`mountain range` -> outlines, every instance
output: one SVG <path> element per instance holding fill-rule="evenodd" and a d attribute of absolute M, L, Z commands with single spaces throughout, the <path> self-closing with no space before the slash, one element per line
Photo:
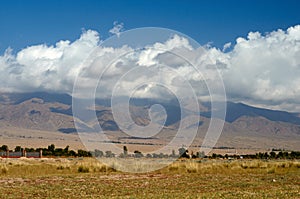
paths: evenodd
<path fill-rule="evenodd" d="M 255 145 L 252 147 L 263 147 L 265 141 L 267 147 L 298 148 L 300 145 L 300 122 L 299 113 L 292 113 L 288 112 L 254 107 L 241 103 L 227 102 L 227 107 L 224 128 L 220 139 L 223 139 L 222 146 L 238 146 Z M 33 93 L 0 93 L 0 128 L 4 129 L 17 128 L 21 130 L 38 130 L 48 132 L 59 132 L 63 134 L 76 134 L 76 130 L 72 110 L 72 97 L 67 94 L 40 92 Z M 168 101 L 160 101 L 152 99 L 132 99 L 130 102 L 130 111 L 133 121 L 140 126 L 146 126 L 150 123 L 149 108 L 155 104 L 161 104 L 165 109 L 167 116 L 164 129 L 170 131 L 176 131 L 181 120 L 184 119 L 185 112 L 191 112 L 191 109 L 181 111 L 178 101 L 174 100 Z M 93 132 L 96 128 L 98 122 L 103 130 L 111 132 L 120 132 L 119 127 L 115 121 L 112 112 L 109 99 L 95 99 L 97 121 L 87 118 L 88 121 L 79 120 L 81 131 Z M 200 113 L 192 113 L 199 116 L 199 120 L 194 125 L 199 126 L 199 134 L 203 133 L 208 127 L 211 115 L 211 107 L 210 103 L 200 103 Z M 93 111 L 86 107 L 81 107 L 85 112 Z M 163 120 L 158 113 L 158 121 Z"/>

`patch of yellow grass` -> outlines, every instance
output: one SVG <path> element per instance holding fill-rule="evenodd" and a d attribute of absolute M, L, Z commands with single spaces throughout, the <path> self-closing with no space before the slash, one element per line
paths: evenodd
<path fill-rule="evenodd" d="M 119 170 L 128 170 L 128 172 L 139 173 L 146 171 L 155 171 L 152 162 L 158 160 L 144 159 L 131 159 L 127 160 L 105 159 L 105 161 L 98 160 L 91 158 L 75 158 L 71 159 L 63 158 L 56 158 L 34 159 L 23 158 L 19 159 L 0 159 L 0 175 L 5 175 L 15 177 L 54 175 L 56 174 L 65 175 L 80 173 L 98 173 L 115 172 Z M 167 173 L 171 172 L 172 173 L 220 173 L 224 174 L 239 173 L 259 172 L 260 173 L 282 173 L 293 172 L 300 169 L 300 161 L 282 160 L 273 160 L 269 161 L 255 160 L 234 160 L 230 161 L 226 160 L 182 160 L 176 161 L 169 165 L 166 164 L 169 162 L 161 160 L 162 161 L 158 172 Z M 165 167 L 161 167 L 164 165 L 168 165 Z"/>
<path fill-rule="evenodd" d="M 8 170 L 7 166 L 5 164 L 1 164 L 0 167 L 0 175 L 7 174 Z"/>
<path fill-rule="evenodd" d="M 279 173 L 293 171 L 300 168 L 300 162 L 296 161 L 285 160 L 279 161 L 273 161 L 251 160 L 235 160 L 231 161 L 223 160 L 211 160 L 207 161 L 199 162 L 192 160 L 185 160 L 187 161 L 175 162 L 167 167 L 169 172 L 173 172 L 200 173 L 225 173 L 229 174 L 233 172 L 237 173 L 258 172 L 275 173 Z"/>

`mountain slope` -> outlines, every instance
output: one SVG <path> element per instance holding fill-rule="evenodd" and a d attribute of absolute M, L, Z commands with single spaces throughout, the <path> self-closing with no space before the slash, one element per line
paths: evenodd
<path fill-rule="evenodd" d="M 73 120 L 71 102 L 72 104 L 72 97 L 66 94 L 61 94 L 37 92 L 35 93 L 0 93 L 0 124 L 5 126 L 14 126 L 22 128 L 68 132 L 76 132 Z M 250 106 L 240 103 L 227 102 L 227 110 L 225 119 L 227 128 L 231 131 L 244 131 L 251 132 L 272 133 L 276 132 L 298 134 L 299 132 L 300 118 L 294 113 L 259 108 Z M 149 110 L 152 105 L 160 104 L 165 108 L 167 116 L 165 126 L 172 129 L 176 129 L 181 120 L 187 113 L 191 113 L 195 115 L 199 115 L 199 113 L 194 113 L 185 109 L 181 112 L 179 104 L 177 100 L 169 101 L 160 101 L 148 99 L 132 99 L 130 102 L 130 110 L 131 116 L 137 125 L 146 126 L 150 123 Z M 98 121 L 92 121 L 87 117 L 86 125 L 82 124 L 89 132 L 98 122 L 103 130 L 115 131 L 119 130 L 118 126 L 114 120 L 109 100 L 101 99 L 96 99 L 97 104 L 96 113 Z M 201 109 L 206 111 L 201 112 L 202 118 L 208 118 L 205 120 L 201 120 L 194 125 L 202 126 L 209 122 L 210 115 L 209 111 L 211 108 L 209 103 L 201 103 Z M 88 107 L 80 107 L 87 112 L 93 111 Z M 159 112 L 155 115 L 158 117 L 163 117 Z"/>
<path fill-rule="evenodd" d="M 32 141 L 32 135 L 28 132 L 43 132 L 42 136 L 34 135 L 38 142 L 43 137 L 43 143 L 54 143 L 51 134 L 55 133 L 55 141 L 60 132 L 62 136 L 76 133 L 72 111 L 72 97 L 66 94 L 44 93 L 0 93 L 0 138 L 3 142 L 14 143 L 18 144 Z M 85 103 L 79 107 L 82 112 L 76 120 L 78 121 L 79 131 L 88 133 L 99 132 L 99 124 L 106 134 L 112 140 L 117 142 L 121 141 L 125 143 L 142 143 L 141 146 L 150 147 L 148 146 L 157 147 L 172 140 L 178 129 L 180 122 L 183 122 L 184 130 L 188 135 L 192 127 L 199 127 L 198 132 L 194 141 L 196 147 L 200 145 L 205 135 L 210 124 L 210 110 L 211 108 L 209 103 L 200 103 L 201 113 L 194 112 L 193 107 L 189 106 L 181 112 L 178 102 L 174 101 L 159 101 L 151 99 L 132 99 L 130 102 L 130 113 L 133 120 L 137 125 L 146 126 L 151 122 L 149 112 L 151 106 L 157 104 L 164 106 L 167 116 L 165 125 L 161 132 L 150 139 L 137 139 L 137 137 L 130 136 L 120 131 L 118 124 L 115 122 L 110 105 L 110 100 L 106 99 L 96 99 L 96 118 L 82 116 L 90 116 L 90 112 L 94 112 L 91 107 L 84 106 Z M 296 113 L 264 109 L 250 106 L 240 103 L 227 102 L 227 113 L 223 130 L 217 146 L 244 148 L 262 148 L 266 149 L 273 148 L 282 148 L 299 150 L 300 142 L 300 123 Z M 152 109 L 153 115 L 156 119 L 155 128 L 160 125 L 164 118 L 163 112 L 161 112 L 156 109 Z M 80 142 L 79 138 L 72 137 L 73 141 Z M 187 113 L 191 114 L 193 119 L 186 117 Z M 64 141 L 68 144 L 68 140 Z M 130 132 L 131 126 L 128 129 Z"/>

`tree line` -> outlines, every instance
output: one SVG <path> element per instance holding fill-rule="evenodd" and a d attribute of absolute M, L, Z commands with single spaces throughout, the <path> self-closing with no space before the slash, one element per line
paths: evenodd
<path fill-rule="evenodd" d="M 47 148 L 22 148 L 21 146 L 17 146 L 13 149 L 15 150 L 9 150 L 8 146 L 7 145 L 3 145 L 0 147 L 0 151 L 20 152 L 22 152 L 25 150 L 27 152 L 39 152 L 41 149 L 42 151 L 42 156 L 68 157 L 92 157 L 92 153 L 88 151 L 80 149 L 76 151 L 72 150 L 69 149 L 69 145 L 64 148 L 56 148 L 54 144 L 50 144 Z"/>
<path fill-rule="evenodd" d="M 143 158 L 141 157 L 150 158 L 199 158 L 222 159 L 238 159 L 242 158 L 247 159 L 300 159 L 300 151 L 289 151 L 274 149 L 270 152 L 251 154 L 242 155 L 234 154 L 225 154 L 225 155 L 213 153 L 212 155 L 205 155 L 204 152 L 189 152 L 186 148 L 182 147 L 178 149 L 178 153 L 175 152 L 175 150 L 172 150 L 171 154 L 157 153 L 151 153 L 144 154 L 136 149 L 133 153 L 129 153 L 127 147 L 123 145 L 123 153 L 119 154 L 116 154 L 111 151 L 103 151 L 96 149 L 93 151 L 88 151 L 80 149 L 76 151 L 69 149 L 69 145 L 64 148 L 56 148 L 54 144 L 50 144 L 47 148 L 23 148 L 20 146 L 16 146 L 13 150 L 9 150 L 8 145 L 3 145 L 0 147 L 0 151 L 23 152 L 24 149 L 27 152 L 38 152 L 42 149 L 42 155 L 48 157 L 54 156 L 55 157 L 98 157 L 96 158 L 105 157 L 110 158 L 114 157 L 125 158 L 129 157 L 138 158 Z"/>

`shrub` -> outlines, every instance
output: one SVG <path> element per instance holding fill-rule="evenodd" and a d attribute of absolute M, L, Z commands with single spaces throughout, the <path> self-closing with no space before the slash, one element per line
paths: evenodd
<path fill-rule="evenodd" d="M 8 168 L 4 165 L 2 165 L 0 171 L 1 173 L 0 174 L 6 174 L 8 172 Z"/>
<path fill-rule="evenodd" d="M 269 169 L 268 168 L 267 173 L 270 174 L 275 173 L 275 167 L 273 167 Z"/>
<path fill-rule="evenodd" d="M 191 162 L 190 162 L 186 164 L 186 171 L 189 173 L 196 173 L 198 171 L 199 163 Z"/>
<path fill-rule="evenodd" d="M 102 165 L 99 169 L 99 172 L 106 172 L 107 170 L 107 166 L 106 165 Z"/>
<path fill-rule="evenodd" d="M 107 167 L 107 172 L 116 172 L 117 170 L 113 167 Z"/>
<path fill-rule="evenodd" d="M 300 162 L 295 162 L 291 165 L 296 168 L 300 168 Z"/>
<path fill-rule="evenodd" d="M 89 172 L 89 168 L 81 165 L 81 166 L 78 167 L 78 172 L 81 173 L 88 173 Z"/>
<path fill-rule="evenodd" d="M 63 170 L 65 168 L 61 165 L 59 166 L 57 166 L 57 170 Z"/>

